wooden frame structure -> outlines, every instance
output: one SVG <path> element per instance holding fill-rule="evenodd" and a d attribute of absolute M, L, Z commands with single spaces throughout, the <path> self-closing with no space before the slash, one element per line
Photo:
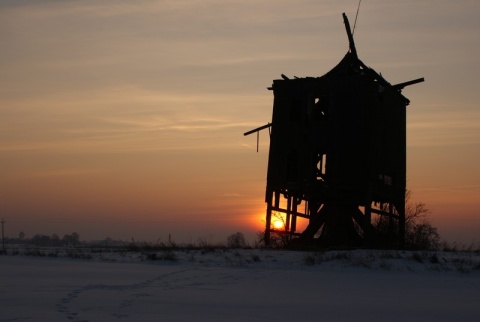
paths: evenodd
<path fill-rule="evenodd" d="M 289 78 L 284 75 L 269 88 L 274 94 L 272 122 L 244 134 L 258 133 L 264 129 L 270 129 L 270 144 L 265 202 L 267 203 L 264 242 L 269 245 L 272 234 L 286 234 L 295 242 L 305 245 L 318 244 L 326 246 L 343 247 L 365 245 L 380 239 L 372 224 L 372 215 L 387 218 L 389 231 L 381 240 L 390 245 L 403 246 L 405 231 L 406 143 L 406 110 L 409 100 L 400 93 L 403 87 L 425 81 L 421 78 L 393 86 L 376 72 L 364 64 L 358 57 L 347 16 L 343 14 L 344 21 L 349 41 L 349 51 L 336 67 L 322 77 Z M 272 224 L 277 216 L 285 223 L 283 229 L 275 229 Z M 301 218 L 307 223 L 300 231 L 298 222 Z"/>

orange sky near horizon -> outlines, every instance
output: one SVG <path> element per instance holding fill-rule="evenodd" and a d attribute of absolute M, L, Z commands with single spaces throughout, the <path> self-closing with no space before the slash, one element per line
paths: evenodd
<path fill-rule="evenodd" d="M 265 188 L 269 141 L 266 133 L 260 133 L 260 151 L 256 154 L 256 137 L 243 137 L 244 132 L 271 121 L 273 98 L 267 87 L 283 73 L 289 76 L 321 76 L 335 66 L 349 49 L 341 13 L 346 12 L 353 27 L 358 1 L 233 0 L 162 0 L 18 1 L 0 1 L 0 35 L 2 42 L 0 65 L 0 217 L 6 219 L 6 236 L 15 237 L 23 230 L 29 238 L 36 233 L 61 235 L 77 231 L 82 239 L 167 240 L 170 234 L 175 241 L 222 240 L 228 235 L 242 230 L 252 242 L 263 226 Z M 362 2 L 354 37 L 360 59 L 394 84 L 422 77 L 427 81 L 404 89 L 403 94 L 411 100 L 407 113 L 407 181 L 415 201 L 424 201 L 432 212 L 429 218 L 444 239 L 463 243 L 480 242 L 480 95 L 477 78 L 480 53 L 480 6 L 473 0 L 433 0 L 390 2 L 372 0 Z"/>

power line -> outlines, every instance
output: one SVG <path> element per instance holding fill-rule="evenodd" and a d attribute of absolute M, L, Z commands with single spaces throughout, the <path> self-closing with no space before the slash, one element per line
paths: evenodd
<path fill-rule="evenodd" d="M 352 35 L 354 34 L 356 25 L 357 19 L 358 16 L 361 3 L 361 0 L 359 0 L 359 4 L 358 4 L 355 20 L 353 29 L 352 34 Z"/>

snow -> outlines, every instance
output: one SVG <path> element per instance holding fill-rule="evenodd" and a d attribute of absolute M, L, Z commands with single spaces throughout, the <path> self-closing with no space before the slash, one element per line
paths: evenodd
<path fill-rule="evenodd" d="M 321 253 L 281 251 L 256 249 L 244 250 L 224 250 L 185 250 L 146 252 L 93 252 L 83 259 L 71 258 L 61 253 L 51 257 L 16 255 L 0 256 L 0 321 L 355 321 L 480 321 L 480 255 L 473 253 L 463 253 L 383 251 L 334 251 Z"/>

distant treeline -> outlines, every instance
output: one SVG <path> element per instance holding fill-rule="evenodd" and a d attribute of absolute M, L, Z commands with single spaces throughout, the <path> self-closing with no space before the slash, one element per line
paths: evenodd
<path fill-rule="evenodd" d="M 35 234 L 32 238 L 27 238 L 23 232 L 21 232 L 18 238 L 5 238 L 5 244 L 12 244 L 33 245 L 43 247 L 75 246 L 86 245 L 98 245 L 113 246 L 117 245 L 122 244 L 122 242 L 113 240 L 111 238 L 107 238 L 103 240 L 95 241 L 88 241 L 88 242 L 80 240 L 80 236 L 76 231 L 70 234 L 66 234 L 61 237 L 57 234 L 48 235 L 40 234 Z"/>
<path fill-rule="evenodd" d="M 168 241 L 164 242 L 159 239 L 155 242 L 141 241 L 137 241 L 133 239 L 125 241 L 119 240 L 115 240 L 109 237 L 102 240 L 82 241 L 77 231 L 70 234 L 65 234 L 62 238 L 57 234 L 48 235 L 42 234 L 36 234 L 28 239 L 22 231 L 17 238 L 5 238 L 5 245 L 9 248 L 17 246 L 53 247 L 70 248 L 88 248 L 90 247 L 102 249 L 106 248 L 121 249 L 128 251 L 162 250 L 169 249 L 214 249 L 237 248 L 251 248 L 242 232 L 237 232 L 228 236 L 224 242 L 210 242 L 201 238 L 197 242 L 177 243 L 169 236 Z M 254 247 L 260 247 L 260 244 L 256 243 Z"/>

